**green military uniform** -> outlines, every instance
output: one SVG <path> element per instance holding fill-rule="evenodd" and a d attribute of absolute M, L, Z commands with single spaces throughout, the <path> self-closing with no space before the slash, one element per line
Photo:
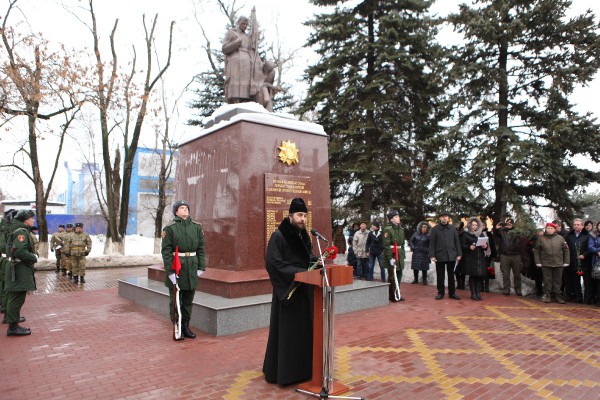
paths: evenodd
<path fill-rule="evenodd" d="M 8 258 L 1 257 L 3 253 L 7 257 L 10 250 L 8 244 L 9 236 L 11 232 L 11 228 L 12 220 L 16 214 L 16 210 L 10 209 L 4 213 L 4 217 L 0 223 L 0 311 L 4 313 L 5 311 L 8 299 L 8 293 L 4 291 L 5 279 L 10 264 Z"/>
<path fill-rule="evenodd" d="M 21 321 L 20 311 L 25 301 L 27 291 L 36 289 L 34 274 L 34 265 L 37 261 L 34 244 L 29 227 L 24 222 L 19 219 L 19 215 L 14 219 L 11 226 L 12 232 L 9 237 L 8 243 L 11 245 L 11 261 L 10 266 L 5 277 L 5 290 L 8 294 L 8 298 L 6 310 L 6 320 L 10 324 L 7 335 L 24 335 L 32 333 L 27 329 L 19 327 L 17 323 Z"/>
<path fill-rule="evenodd" d="M 162 247 L 161 251 L 166 274 L 165 279 L 165 285 L 169 288 L 170 298 L 170 311 L 172 315 L 174 296 L 174 286 L 169 276 L 176 272 L 172 269 L 174 254 L 177 246 L 180 257 L 181 267 L 177 281 L 180 291 L 181 314 L 184 331 L 189 330 L 189 322 L 191 318 L 193 298 L 198 284 L 198 270 L 205 271 L 205 241 L 201 224 L 194 221 L 189 217 L 185 220 L 176 216 L 171 223 L 163 228 L 162 239 Z M 173 209 L 175 215 L 178 208 L 183 205 L 188 206 L 184 201 L 175 202 Z"/>
<path fill-rule="evenodd" d="M 86 261 L 86 257 L 92 249 L 92 242 L 90 236 L 84 232 L 77 232 L 77 228 L 83 228 L 83 224 L 77 223 L 75 226 L 75 231 L 69 234 L 68 241 L 68 246 L 71 260 L 71 267 L 74 283 L 78 283 L 80 278 L 81 283 L 85 283 Z"/>
<path fill-rule="evenodd" d="M 386 268 L 388 272 L 389 292 L 390 300 L 394 301 L 395 280 L 394 279 L 394 268 L 389 261 L 396 258 L 393 252 L 394 245 L 397 245 L 398 257 L 396 261 L 396 271 L 395 271 L 398 284 L 401 282 L 403 273 L 405 254 L 404 248 L 405 238 L 405 233 L 403 228 L 390 222 L 390 224 L 384 228 L 382 265 Z"/>
<path fill-rule="evenodd" d="M 56 260 L 56 273 L 60 272 L 61 268 L 61 264 L 62 250 L 64 243 L 65 231 L 60 231 L 53 234 L 50 245 L 51 245 L 51 251 L 55 252 Z M 65 226 L 60 225 L 59 228 L 64 227 Z"/>

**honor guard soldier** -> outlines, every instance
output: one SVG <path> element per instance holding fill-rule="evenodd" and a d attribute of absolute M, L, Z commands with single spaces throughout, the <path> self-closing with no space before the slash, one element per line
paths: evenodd
<path fill-rule="evenodd" d="M 188 328 L 191 318 L 193 300 L 198 283 L 198 279 L 205 270 L 205 241 L 201 224 L 192 220 L 190 216 L 189 205 L 186 201 L 181 200 L 174 203 L 173 210 L 175 217 L 172 222 L 163 228 L 161 251 L 166 274 L 165 285 L 169 288 L 170 298 L 169 310 L 173 319 L 174 287 L 178 283 L 181 308 L 181 321 L 183 337 L 195 339 L 196 335 Z M 172 267 L 176 249 L 178 250 L 181 266 L 178 277 Z"/>
<path fill-rule="evenodd" d="M 68 244 L 70 254 L 71 268 L 73 276 L 72 281 L 76 283 L 80 282 L 85 283 L 86 258 L 89 254 L 92 248 L 92 242 L 90 237 L 87 233 L 83 232 L 83 223 L 76 223 L 74 232 L 70 234 Z"/>
<path fill-rule="evenodd" d="M 7 294 L 4 290 L 5 282 L 5 274 L 9 267 L 9 259 L 3 256 L 3 255 L 7 256 L 9 252 L 9 248 L 7 251 L 7 243 L 10 232 L 11 222 L 18 210 L 11 209 L 4 212 L 4 218 L 0 222 L 0 312 L 4 314 L 7 302 Z"/>
<path fill-rule="evenodd" d="M 73 233 L 73 224 L 69 223 L 66 226 L 66 232 L 64 232 L 62 236 L 63 240 L 63 246 L 61 249 L 61 255 L 62 275 L 64 276 L 68 274 L 68 278 L 71 279 L 72 277 L 71 262 L 71 258 L 69 246 L 70 238 Z"/>
<path fill-rule="evenodd" d="M 11 225 L 11 233 L 8 240 L 10 251 L 11 262 L 9 264 L 8 274 L 5 278 L 7 297 L 8 298 L 5 317 L 9 325 L 7 332 L 7 336 L 22 336 L 31 334 L 30 329 L 22 327 L 18 324 L 26 319 L 20 316 L 20 311 L 25 301 L 28 290 L 36 290 L 34 275 L 34 265 L 37 261 L 34 244 L 31 234 L 30 229 L 34 224 L 34 212 L 30 210 L 19 210 Z"/>
<path fill-rule="evenodd" d="M 389 299 L 394 302 L 405 300 L 400 294 L 399 285 L 402 279 L 405 255 L 404 250 L 405 234 L 404 230 L 400 225 L 400 217 L 398 211 L 391 211 L 386 215 L 390 223 L 384 228 L 383 247 L 383 264 L 388 271 L 389 289 Z"/>
<path fill-rule="evenodd" d="M 52 237 L 51 242 L 51 246 L 50 251 L 55 252 L 56 258 L 56 273 L 59 273 L 61 269 L 61 258 L 62 248 L 64 244 L 64 240 L 63 238 L 65 231 L 65 226 L 61 224 L 58 227 L 58 231 Z"/>

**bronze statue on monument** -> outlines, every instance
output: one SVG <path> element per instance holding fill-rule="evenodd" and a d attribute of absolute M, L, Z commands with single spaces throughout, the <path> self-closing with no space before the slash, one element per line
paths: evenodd
<path fill-rule="evenodd" d="M 254 101 L 264 106 L 268 111 L 273 112 L 273 104 L 272 99 L 275 93 L 283 90 L 273 84 L 275 64 L 272 60 L 264 62 L 258 54 L 259 28 L 254 7 L 249 20 L 245 15 L 238 19 L 236 28 L 230 29 L 226 34 L 223 42 L 222 51 L 225 56 L 225 82 L 224 89 L 226 103 L 233 104 Z M 250 34 L 245 33 L 250 25 Z"/>

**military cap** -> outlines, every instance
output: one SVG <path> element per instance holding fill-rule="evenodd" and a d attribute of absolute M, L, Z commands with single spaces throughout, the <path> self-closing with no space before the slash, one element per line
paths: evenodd
<path fill-rule="evenodd" d="M 180 208 L 178 207 L 184 206 L 184 205 L 188 207 L 189 210 L 190 206 L 189 203 L 184 200 L 179 200 L 173 204 L 173 214 L 176 215 L 177 211 Z"/>
<path fill-rule="evenodd" d="M 388 220 L 390 220 L 396 216 L 399 216 L 399 212 L 395 210 L 392 210 L 388 212 L 387 215 Z"/>
<path fill-rule="evenodd" d="M 35 213 L 31 210 L 21 209 L 23 210 L 19 210 L 16 215 L 15 218 L 21 221 L 24 221 L 34 217 L 35 215 Z"/>
<path fill-rule="evenodd" d="M 79 227 L 83 228 L 83 223 L 78 222 L 78 223 L 75 224 L 75 227 Z"/>
<path fill-rule="evenodd" d="M 73 224 L 69 223 L 67 223 L 66 226 L 68 228 L 72 228 L 73 226 Z"/>
<path fill-rule="evenodd" d="M 60 227 L 65 228 L 65 225 L 63 224 L 59 224 L 59 226 L 57 227 L 62 228 Z"/>

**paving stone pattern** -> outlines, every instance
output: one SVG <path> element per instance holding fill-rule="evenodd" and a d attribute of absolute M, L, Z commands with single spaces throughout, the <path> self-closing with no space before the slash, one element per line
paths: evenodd
<path fill-rule="evenodd" d="M 482 302 L 471 301 L 465 291 L 458 291 L 464 300 L 434 300 L 435 287 L 407 284 L 401 290 L 407 301 L 383 307 L 341 315 L 336 318 L 335 378 L 351 388 L 347 394 L 372 399 L 520 399 L 561 399 L 594 400 L 600 398 L 600 308 L 569 303 L 564 305 L 542 303 L 539 299 L 487 294 Z M 38 295 L 28 296 L 23 311 L 33 335 L 19 338 L 0 336 L 0 399 L 306 399 L 310 397 L 295 392 L 293 387 L 282 387 L 265 383 L 261 371 L 268 330 L 262 329 L 218 338 L 199 333 L 196 340 L 172 341 L 170 321 L 118 296 L 114 276 L 125 273 L 131 276 L 146 272 L 143 268 L 121 270 L 89 271 L 84 285 L 73 285 L 56 276 L 38 277 Z"/>

